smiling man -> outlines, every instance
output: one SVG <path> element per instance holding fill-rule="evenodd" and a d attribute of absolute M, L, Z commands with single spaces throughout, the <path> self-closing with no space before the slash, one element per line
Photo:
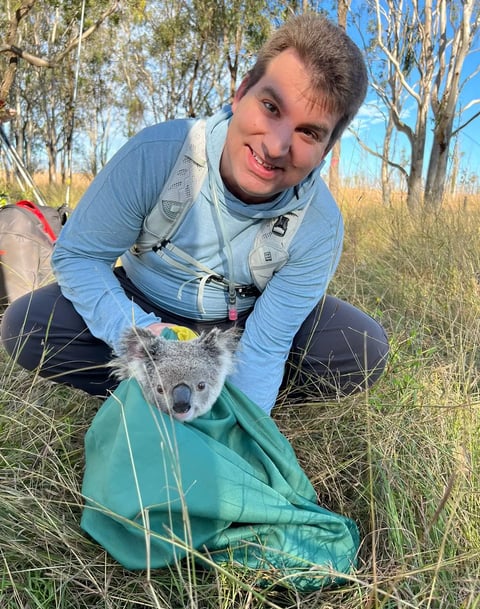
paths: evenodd
<path fill-rule="evenodd" d="M 327 151 L 333 131 L 340 118 L 323 92 L 314 93 L 307 67 L 295 49 L 287 49 L 272 59 L 268 65 L 265 73 L 257 83 L 249 86 L 249 75 L 244 79 L 234 99 L 232 106 L 233 113 L 220 165 L 221 176 L 228 190 L 246 203 L 256 203 L 268 201 L 280 193 L 302 182 L 323 160 Z"/>
<path fill-rule="evenodd" d="M 120 348 L 122 336 L 134 324 L 157 334 L 172 323 L 200 331 L 214 326 L 243 328 L 236 367 L 229 379 L 267 413 L 273 408 L 282 382 L 319 399 L 332 399 L 370 386 L 384 370 L 389 345 L 383 330 L 368 314 L 325 293 L 340 258 L 343 235 L 342 215 L 319 174 L 323 159 L 357 112 L 365 96 L 367 85 L 366 69 L 360 51 L 342 29 L 320 16 L 309 14 L 290 19 L 260 50 L 257 61 L 238 89 L 231 105 L 204 121 L 176 120 L 152 126 L 132 138 L 96 177 L 62 231 L 52 259 L 57 282 L 16 301 L 6 311 L 2 325 L 2 343 L 20 365 L 97 395 L 104 395 L 117 384 L 105 365 Z M 201 179 L 191 177 L 191 166 L 200 167 Z M 185 146 L 194 131 L 196 144 L 186 151 Z"/>

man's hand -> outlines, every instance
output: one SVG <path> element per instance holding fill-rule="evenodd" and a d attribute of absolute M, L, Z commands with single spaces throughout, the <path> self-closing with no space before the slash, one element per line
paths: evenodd
<path fill-rule="evenodd" d="M 171 328 L 175 327 L 175 324 L 159 322 L 154 322 L 156 323 L 151 324 L 148 326 L 146 326 L 146 329 L 150 331 L 153 334 L 157 336 L 160 335 L 165 328 Z"/>
<path fill-rule="evenodd" d="M 177 337 L 180 341 L 192 340 L 198 337 L 197 333 L 189 328 L 175 324 L 158 322 L 150 325 L 144 329 L 151 331 L 156 336 L 160 335 L 165 328 L 171 328 L 175 333 Z"/>

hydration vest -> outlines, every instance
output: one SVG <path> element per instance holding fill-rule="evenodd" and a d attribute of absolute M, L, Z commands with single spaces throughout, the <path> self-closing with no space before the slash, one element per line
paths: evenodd
<path fill-rule="evenodd" d="M 213 281 L 223 284 L 227 289 L 231 286 L 227 278 L 220 275 L 195 259 L 172 243 L 172 238 L 199 194 L 204 180 L 207 174 L 207 164 L 205 148 L 205 120 L 197 120 L 188 133 L 176 162 L 166 182 L 155 206 L 144 220 L 142 230 L 136 243 L 131 250 L 136 256 L 149 251 L 154 251 L 172 265 L 191 274 L 199 279 L 201 293 L 206 282 Z M 303 208 L 286 213 L 278 217 L 266 219 L 259 223 L 259 229 L 249 256 L 249 266 L 254 286 L 235 285 L 236 295 L 243 296 L 262 292 L 272 275 L 286 263 L 289 257 L 288 247 L 300 224 L 313 196 Z"/>

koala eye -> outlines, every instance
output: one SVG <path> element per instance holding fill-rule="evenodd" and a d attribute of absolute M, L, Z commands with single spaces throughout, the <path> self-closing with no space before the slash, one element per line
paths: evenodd
<path fill-rule="evenodd" d="M 157 393 L 162 394 L 164 393 L 164 389 L 163 385 L 159 384 L 158 386 L 157 384 Z"/>
<path fill-rule="evenodd" d="M 206 385 L 206 383 L 202 381 L 197 384 L 197 390 L 202 391 L 205 389 Z"/>

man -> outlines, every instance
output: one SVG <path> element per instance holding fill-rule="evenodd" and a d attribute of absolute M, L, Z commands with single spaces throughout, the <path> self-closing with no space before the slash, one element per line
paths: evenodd
<path fill-rule="evenodd" d="M 365 96 L 367 84 L 366 69 L 359 50 L 340 28 L 318 15 L 304 15 L 290 19 L 262 48 L 254 67 L 241 84 L 231 105 L 206 121 L 206 152 L 208 172 L 199 194 L 171 239 L 174 250 L 163 247 L 143 252 L 133 249 L 143 231 L 145 219 L 155 206 L 180 153 L 193 121 L 177 120 L 147 128 L 129 141 L 98 175 L 78 205 L 57 241 L 52 261 L 57 282 L 15 301 L 5 313 L 2 325 L 2 343 L 19 364 L 29 369 L 40 367 L 40 374 L 102 396 L 116 385 L 103 364 L 110 360 L 125 330 L 135 324 L 158 335 L 166 325 L 176 324 L 199 330 L 236 323 L 244 329 L 231 381 L 268 414 L 274 405 L 281 383 L 294 378 L 297 386 L 307 383 L 319 398 L 349 394 L 373 383 L 383 371 L 389 346 L 383 330 L 373 319 L 350 305 L 324 294 L 339 261 L 343 234 L 341 214 L 318 173 L 323 160 L 356 113 Z M 284 218 L 300 209 L 306 211 L 288 247 L 288 261 L 269 278 L 261 293 L 255 293 L 250 262 L 259 228 L 268 218 Z"/>

